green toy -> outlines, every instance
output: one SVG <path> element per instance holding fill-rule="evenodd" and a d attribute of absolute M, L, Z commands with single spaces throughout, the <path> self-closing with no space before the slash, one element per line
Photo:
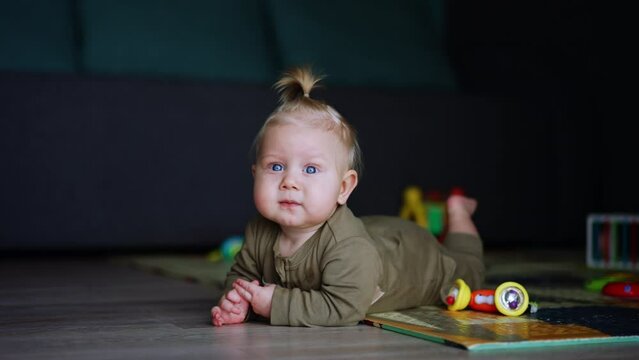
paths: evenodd
<path fill-rule="evenodd" d="M 436 191 L 430 191 L 424 197 L 422 190 L 417 186 L 409 186 L 404 190 L 402 207 L 400 210 L 400 217 L 416 222 L 417 224 L 430 230 L 431 233 L 441 241 L 446 232 L 447 222 L 447 212 L 446 201 L 440 193 Z M 456 187 L 451 190 L 450 195 L 464 195 L 462 188 Z"/>

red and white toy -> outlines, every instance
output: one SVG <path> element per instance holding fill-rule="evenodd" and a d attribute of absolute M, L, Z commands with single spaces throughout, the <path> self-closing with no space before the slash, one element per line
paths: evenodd
<path fill-rule="evenodd" d="M 524 313 L 528 309 L 529 301 L 529 297 L 527 292 L 523 286 L 515 282 L 504 282 L 495 289 L 484 289 L 471 291 L 467 284 L 461 279 L 457 279 L 453 285 L 442 290 L 442 299 L 451 311 L 462 310 L 469 306 L 471 309 L 484 312 L 500 313 L 509 316 L 518 316 Z"/>

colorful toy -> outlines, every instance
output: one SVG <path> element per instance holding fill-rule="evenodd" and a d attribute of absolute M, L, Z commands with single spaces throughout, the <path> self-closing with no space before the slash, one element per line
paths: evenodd
<path fill-rule="evenodd" d="M 638 232 L 639 222 L 639 214 L 590 214 L 587 218 L 587 266 L 593 268 L 620 269 L 639 270 L 639 236 Z"/>
<path fill-rule="evenodd" d="M 468 305 L 472 309 L 477 311 L 499 313 L 509 316 L 518 316 L 524 313 L 528 309 L 529 303 L 529 297 L 527 292 L 523 286 L 515 282 L 505 282 L 498 286 L 495 290 L 485 289 L 477 290 L 472 292 L 466 283 L 461 279 L 457 279 L 453 285 L 442 289 L 442 299 L 450 311 L 464 310 Z"/>
<path fill-rule="evenodd" d="M 443 301 L 448 305 L 448 310 L 455 311 L 462 310 L 467 307 L 470 302 L 471 291 L 467 284 L 461 279 L 456 279 L 454 285 L 443 289 L 446 291 L 442 293 Z"/>
<path fill-rule="evenodd" d="M 586 281 L 585 286 L 586 290 L 597 292 L 601 292 L 606 284 L 613 282 L 626 281 L 639 281 L 639 275 L 636 274 L 619 272 L 599 277 Z"/>
<path fill-rule="evenodd" d="M 207 255 L 208 260 L 216 262 L 222 260 L 231 261 L 235 258 L 236 254 L 240 251 L 243 244 L 244 240 L 243 236 L 236 235 L 228 238 L 223 241 L 219 249 L 214 250 Z"/>
<path fill-rule="evenodd" d="M 403 203 L 402 207 L 400 211 L 400 217 L 409 220 L 415 221 L 419 225 L 427 228 L 428 226 L 425 210 L 423 203 L 423 199 L 422 192 L 420 188 L 416 186 L 409 186 L 404 190 L 403 197 Z"/>
<path fill-rule="evenodd" d="M 447 212 L 445 199 L 439 192 L 431 191 L 424 197 L 421 188 L 414 186 L 409 186 L 404 190 L 403 197 L 403 204 L 400 213 L 400 217 L 409 220 L 414 221 L 419 225 L 430 230 L 433 235 L 437 237 L 442 241 L 446 231 L 447 223 Z M 464 194 L 462 189 L 457 187 L 451 190 L 451 195 L 458 194 Z"/>
<path fill-rule="evenodd" d="M 428 228 L 431 232 L 431 233 L 437 237 L 443 233 L 445 229 L 447 221 L 447 211 L 445 199 L 443 197 L 438 191 L 429 191 L 424 198 L 423 206 L 426 213 Z"/>
<path fill-rule="evenodd" d="M 633 299 L 639 299 L 639 282 L 621 281 L 619 282 L 611 282 L 605 285 L 602 290 L 602 293 L 609 296 Z"/>

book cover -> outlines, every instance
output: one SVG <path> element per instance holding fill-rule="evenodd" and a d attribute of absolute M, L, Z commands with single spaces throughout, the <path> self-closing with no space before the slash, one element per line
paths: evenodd
<path fill-rule="evenodd" d="M 449 311 L 442 307 L 434 306 L 425 306 L 417 308 L 390 312 L 371 314 L 366 317 L 364 323 L 384 329 L 447 345 L 463 348 L 471 351 L 559 346 L 587 343 L 606 343 L 639 342 L 639 309 L 634 308 L 603 306 L 584 306 L 561 308 L 551 308 L 537 313 L 514 317 L 468 310 L 458 311 Z"/>

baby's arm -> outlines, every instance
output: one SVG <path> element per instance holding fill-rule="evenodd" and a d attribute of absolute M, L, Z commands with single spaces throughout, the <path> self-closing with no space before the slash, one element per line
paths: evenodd
<path fill-rule="evenodd" d="M 257 262 L 257 252 L 255 237 L 250 224 L 248 224 L 244 243 L 240 251 L 236 256 L 233 264 L 227 275 L 225 282 L 225 292 L 218 302 L 218 304 L 211 309 L 211 320 L 213 325 L 217 326 L 221 326 L 225 324 L 234 324 L 243 322 L 248 319 L 250 311 L 250 303 L 237 294 L 237 290 L 233 289 L 233 284 L 238 278 L 247 279 L 258 279 L 261 277 Z M 256 284 L 259 282 L 254 280 Z"/>
<path fill-rule="evenodd" d="M 377 284 L 380 264 L 376 251 L 363 239 L 352 238 L 339 245 L 328 254 L 325 254 L 321 288 L 317 290 L 306 290 L 298 288 L 284 288 L 272 284 L 261 286 L 255 281 L 251 283 L 242 279 L 235 279 L 233 287 L 239 295 L 251 304 L 254 313 L 270 319 L 271 324 L 278 325 L 303 326 L 330 326 L 351 325 L 355 324 L 364 317 L 366 311 L 370 305 Z"/>
<path fill-rule="evenodd" d="M 381 271 L 381 263 L 379 255 L 373 246 L 365 238 L 349 238 L 332 244 L 321 255 L 319 262 L 320 275 L 321 279 L 318 288 L 314 289 L 268 285 L 264 287 L 254 286 L 248 288 L 253 291 L 251 299 L 254 312 L 263 312 L 263 316 L 269 319 L 271 325 L 306 326 L 341 326 L 354 325 L 363 319 L 374 298 Z M 246 283 L 238 282 L 236 289 Z M 244 293 L 237 291 L 240 296 Z M 264 308 L 260 309 L 263 304 Z"/>

